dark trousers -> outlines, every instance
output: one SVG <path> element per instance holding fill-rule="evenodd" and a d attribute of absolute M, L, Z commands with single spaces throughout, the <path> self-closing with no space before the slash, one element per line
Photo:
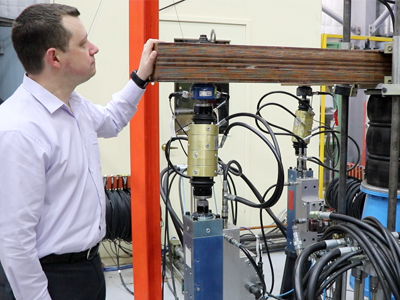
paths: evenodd
<path fill-rule="evenodd" d="M 100 256 L 96 255 L 92 260 L 85 260 L 80 262 L 68 263 L 54 263 L 42 264 L 42 268 L 46 275 L 48 280 L 48 290 L 52 300 L 105 300 L 106 295 L 105 288 L 105 281 Z M 5 276 L 3 269 L 0 264 L 0 300 L 15 300 L 9 284 Z"/>

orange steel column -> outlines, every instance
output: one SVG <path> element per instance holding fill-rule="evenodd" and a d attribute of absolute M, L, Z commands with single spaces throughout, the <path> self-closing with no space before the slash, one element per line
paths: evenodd
<path fill-rule="evenodd" d="M 134 300 L 158 300 L 162 299 L 161 290 L 161 254 L 159 168 L 159 91 L 158 84 L 153 85 L 149 84 L 143 98 L 140 102 L 138 111 L 130 123 L 131 171 L 132 235 L 133 266 L 134 274 Z M 130 69 L 132 70 L 138 67 L 144 43 L 150 38 L 158 39 L 159 19 L 158 15 L 159 9 L 159 0 L 129 0 Z"/>

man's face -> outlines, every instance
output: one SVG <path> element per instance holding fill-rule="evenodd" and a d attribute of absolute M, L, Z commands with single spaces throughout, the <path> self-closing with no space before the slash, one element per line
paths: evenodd
<path fill-rule="evenodd" d="M 63 26 L 73 34 L 69 42 L 69 46 L 65 53 L 62 53 L 63 61 L 63 66 L 66 79 L 73 81 L 77 85 L 86 81 L 92 77 L 96 72 L 94 55 L 98 52 L 99 49 L 87 39 L 87 32 L 82 22 L 79 18 L 70 16 L 64 16 L 62 22 Z"/>

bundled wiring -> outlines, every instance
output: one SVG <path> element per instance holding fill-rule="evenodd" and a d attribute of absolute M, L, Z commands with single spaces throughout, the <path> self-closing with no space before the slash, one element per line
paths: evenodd
<path fill-rule="evenodd" d="M 171 163 L 170 157 L 171 143 L 177 140 L 186 140 L 187 142 L 188 138 L 185 136 L 179 136 L 177 137 L 173 137 L 166 143 L 165 150 L 165 157 L 168 163 L 168 166 L 178 174 L 183 177 L 187 178 L 191 178 L 179 171 L 175 165 Z"/>
<path fill-rule="evenodd" d="M 311 217 L 334 220 L 341 223 L 330 227 L 325 231 L 322 237 L 323 241 L 310 245 L 298 257 L 295 268 L 295 294 L 297 300 L 316 299 L 328 288 L 330 288 L 341 275 L 351 269 L 355 270 L 362 265 L 367 265 L 359 271 L 367 270 L 371 277 L 369 281 L 379 282 L 385 298 L 390 299 L 392 293 L 395 299 L 400 299 L 400 287 L 398 283 L 400 279 L 400 253 L 399 234 L 390 232 L 376 219 L 372 217 L 367 217 L 361 220 L 349 216 L 324 212 L 312 212 Z M 309 261 L 312 256 L 316 261 L 310 269 Z M 346 239 L 336 240 L 331 238 L 344 235 Z M 321 254 L 321 250 L 326 251 Z"/>
<path fill-rule="evenodd" d="M 306 147 L 306 144 L 304 140 L 300 137 L 292 132 L 292 131 L 277 125 L 268 122 L 269 126 L 282 130 L 282 131 L 286 133 L 273 133 L 276 135 L 284 135 L 291 136 L 297 139 L 297 140 L 299 144 L 302 148 Z M 283 109 L 296 119 L 297 117 L 295 114 L 288 109 L 282 105 L 277 103 L 267 103 L 258 108 L 256 115 L 262 117 L 261 114 L 261 110 L 266 107 L 272 105 L 277 106 Z M 263 132 L 269 134 L 269 132 L 262 128 L 257 119 L 256 123 L 257 127 Z"/>
<path fill-rule="evenodd" d="M 181 220 L 178 216 L 175 211 L 172 207 L 169 197 L 170 191 L 170 185 L 173 182 L 169 183 L 169 176 L 175 172 L 175 171 L 167 167 L 161 171 L 160 178 L 160 191 L 161 197 L 166 205 L 166 209 L 170 215 L 176 231 L 178 236 L 181 243 L 183 243 L 183 224 Z"/>
<path fill-rule="evenodd" d="M 276 204 L 280 198 L 282 194 L 284 185 L 284 171 L 279 148 L 275 136 L 273 139 L 276 146 L 274 147 L 268 139 L 257 130 L 249 125 L 241 122 L 234 122 L 229 125 L 225 131 L 223 136 L 227 136 L 232 128 L 236 126 L 240 126 L 245 128 L 251 131 L 259 137 L 263 141 L 266 143 L 274 155 L 276 159 L 278 167 L 277 184 L 273 194 L 266 202 L 260 204 L 256 204 L 250 201 L 238 196 L 234 196 L 231 200 L 237 201 L 248 206 L 256 208 L 267 208 L 272 206 Z"/>
<path fill-rule="evenodd" d="M 366 194 L 360 190 L 361 180 L 356 178 L 350 177 L 346 179 L 346 197 L 344 200 L 346 204 L 346 212 L 342 212 L 345 214 L 361 220 Z M 338 206 L 339 178 L 334 178 L 329 184 L 326 189 L 325 196 L 325 201 L 328 206 L 333 209 L 337 210 Z"/>
<path fill-rule="evenodd" d="M 126 242 L 132 242 L 131 221 L 131 200 L 130 191 L 127 187 L 125 182 L 125 185 L 123 189 L 105 189 L 106 201 L 106 234 L 104 239 L 113 240 L 122 240 Z"/>
<path fill-rule="evenodd" d="M 357 158 L 356 162 L 351 168 L 347 169 L 347 173 L 348 172 L 356 168 L 360 162 L 361 160 L 361 151 L 359 146 L 357 142 L 350 136 L 347 137 L 354 143 L 354 144 L 357 150 Z M 318 164 L 319 165 L 323 166 L 323 167 L 335 172 L 339 172 L 339 170 L 334 169 L 329 167 L 329 166 L 324 165 L 320 160 L 314 157 L 307 159 L 310 161 Z M 310 135 L 310 137 L 311 137 L 322 134 L 329 133 L 340 133 L 340 131 L 334 130 L 323 130 L 325 131 L 320 131 L 316 133 Z"/>

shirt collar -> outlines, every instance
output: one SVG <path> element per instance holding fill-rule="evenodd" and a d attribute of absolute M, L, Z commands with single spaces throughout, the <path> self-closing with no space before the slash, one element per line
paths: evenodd
<path fill-rule="evenodd" d="M 23 81 L 23 87 L 30 93 L 52 114 L 58 109 L 66 104 L 42 86 L 30 78 L 25 73 Z M 82 102 L 79 96 L 76 92 L 72 92 L 69 97 L 69 101 L 75 101 Z"/>

